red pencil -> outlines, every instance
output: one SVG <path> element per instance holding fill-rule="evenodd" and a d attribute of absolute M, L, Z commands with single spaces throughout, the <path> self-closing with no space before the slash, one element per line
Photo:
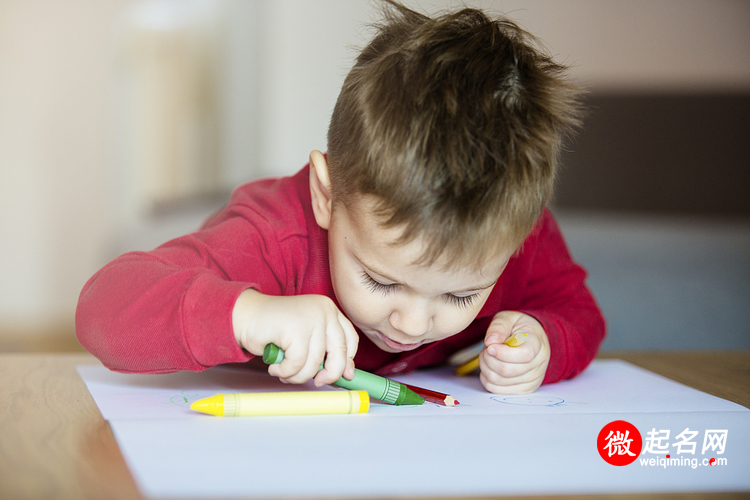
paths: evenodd
<path fill-rule="evenodd" d="M 456 399 L 449 395 L 411 385 L 403 384 L 408 388 L 429 402 L 430 402 L 445 406 L 455 406 L 461 404 Z"/>

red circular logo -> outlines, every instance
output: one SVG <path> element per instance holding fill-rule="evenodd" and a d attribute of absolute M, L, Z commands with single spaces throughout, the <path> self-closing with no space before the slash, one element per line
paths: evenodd
<path fill-rule="evenodd" d="M 597 439 L 597 447 L 600 455 L 607 463 L 617 466 L 622 466 L 627 465 L 635 461 L 642 449 L 642 438 L 637 428 L 628 422 L 623 420 L 617 420 L 609 423 L 602 428 Z"/>

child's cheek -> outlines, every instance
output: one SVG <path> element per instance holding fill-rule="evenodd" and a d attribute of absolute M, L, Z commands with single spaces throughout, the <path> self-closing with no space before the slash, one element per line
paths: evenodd
<path fill-rule="evenodd" d="M 435 321 L 435 335 L 432 340 L 441 340 L 452 336 L 459 333 L 467 328 L 474 320 L 481 309 L 481 305 L 479 307 L 463 310 L 456 311 L 455 306 L 451 309 L 445 308 L 441 309 Z"/>
<path fill-rule="evenodd" d="M 382 321 L 383 312 L 382 299 L 367 291 L 352 289 L 347 292 L 342 294 L 339 302 L 343 313 L 361 330 L 376 328 Z"/>

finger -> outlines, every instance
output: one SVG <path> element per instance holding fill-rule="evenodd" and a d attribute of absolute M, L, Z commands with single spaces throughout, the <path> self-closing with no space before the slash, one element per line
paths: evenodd
<path fill-rule="evenodd" d="M 509 386 L 521 384 L 543 379 L 545 375 L 549 359 L 544 356 L 540 356 L 536 358 L 530 363 L 522 364 L 506 363 L 498 360 L 490 356 L 480 356 L 480 377 L 483 377 L 487 384 L 495 386 Z"/>
<path fill-rule="evenodd" d="M 531 363 L 511 363 L 507 362 L 489 354 L 488 348 L 479 356 L 479 365 L 482 373 L 491 373 L 499 379 L 511 379 L 521 376 L 535 368 L 535 364 Z"/>
<path fill-rule="evenodd" d="M 353 359 L 347 359 L 347 363 L 346 367 L 344 371 L 343 377 L 347 379 L 348 380 L 352 380 L 355 376 L 355 364 Z"/>
<path fill-rule="evenodd" d="M 339 322 L 342 326 L 346 337 L 346 367 L 344 371 L 344 376 L 349 380 L 353 379 L 355 374 L 354 369 L 355 368 L 354 359 L 358 348 L 359 336 L 356 330 L 350 321 L 339 311 Z"/>
<path fill-rule="evenodd" d="M 326 336 L 324 332 L 320 332 L 319 334 L 315 334 L 310 337 L 308 347 L 307 358 L 303 367 L 297 374 L 288 380 L 293 383 L 304 383 L 314 378 L 321 369 L 326 356 Z"/>
<path fill-rule="evenodd" d="M 284 382 L 296 384 L 304 383 L 312 379 L 319 370 L 325 356 L 325 338 L 323 332 L 314 334 L 310 337 L 307 345 L 297 342 L 293 343 L 290 349 L 295 357 L 295 367 L 299 366 L 301 358 L 302 366 L 295 372 L 287 376 L 281 377 Z M 289 352 L 288 350 L 285 358 L 280 365 L 282 367 Z"/>
<path fill-rule="evenodd" d="M 483 379 L 480 374 L 480 380 L 487 391 L 496 394 L 526 394 L 534 392 L 541 384 L 543 377 L 524 382 L 519 382 L 518 384 L 500 385 L 493 384 L 486 379 Z"/>
<path fill-rule="evenodd" d="M 352 360 L 356 354 L 358 347 L 359 337 L 353 325 L 340 311 L 338 314 L 338 320 L 343 330 L 346 337 L 346 357 Z"/>
<path fill-rule="evenodd" d="M 315 377 L 315 385 L 318 387 L 336 382 L 342 376 L 347 364 L 347 354 L 346 339 L 344 331 L 340 324 L 336 320 L 328 326 L 326 334 L 326 355 L 325 366 Z"/>
<path fill-rule="evenodd" d="M 533 335 L 528 335 L 530 340 L 517 347 L 513 347 L 503 344 L 490 344 L 485 350 L 488 356 L 496 359 L 505 363 L 522 364 L 530 363 L 538 354 L 541 346 L 537 339 Z"/>
<path fill-rule="evenodd" d="M 284 380 L 297 374 L 304 366 L 307 356 L 306 346 L 301 346 L 296 342 L 287 342 L 279 341 L 278 345 L 284 352 L 284 359 L 279 363 L 269 365 L 268 370 L 269 374 Z"/>
<path fill-rule="evenodd" d="M 480 372 L 480 380 L 487 390 L 494 393 L 520 393 L 535 390 L 540 386 L 544 378 L 544 369 L 535 369 L 516 377 L 508 378 L 503 378 L 492 372 Z"/>
<path fill-rule="evenodd" d="M 488 346 L 494 344 L 501 344 L 513 334 L 513 329 L 520 315 L 521 314 L 513 311 L 502 311 L 496 314 L 487 329 L 485 336 L 485 345 Z"/>
<path fill-rule="evenodd" d="M 336 382 L 343 376 L 350 380 L 354 378 L 354 363 L 353 359 L 357 352 L 359 337 L 355 329 L 349 320 L 339 311 L 337 311 L 337 322 L 331 325 L 327 337 L 328 346 L 325 365 L 325 369 L 318 373 L 315 378 L 315 385 L 320 386 Z"/>
<path fill-rule="evenodd" d="M 486 387 L 508 387 L 526 384 L 536 384 L 536 388 L 544 377 L 546 370 L 546 363 L 542 363 L 522 365 L 502 364 L 499 367 L 495 366 L 492 369 L 480 359 L 480 378 Z"/>

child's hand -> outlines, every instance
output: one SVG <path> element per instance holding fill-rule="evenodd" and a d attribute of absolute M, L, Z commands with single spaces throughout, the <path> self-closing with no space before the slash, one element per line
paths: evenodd
<path fill-rule="evenodd" d="M 268 373 L 279 378 L 286 383 L 303 383 L 313 378 L 317 387 L 333 383 L 343 376 L 351 380 L 354 376 L 354 358 L 358 345 L 358 336 L 352 324 L 338 309 L 332 300 L 322 295 L 271 296 L 249 289 L 240 293 L 233 310 L 233 326 L 236 339 L 240 347 L 257 356 L 261 356 L 266 345 L 272 342 L 285 351 L 284 360 L 279 364 L 269 365 Z M 325 368 L 319 371 L 320 366 L 325 358 Z"/>
<path fill-rule="evenodd" d="M 541 384 L 550 358 L 550 350 L 548 338 L 541 324 L 534 317 L 515 311 L 503 311 L 496 314 L 487 331 L 485 338 L 485 348 L 478 357 L 481 371 L 480 380 L 487 391 L 498 394 L 517 394 L 534 392 Z M 524 332 L 528 334 L 525 343 L 517 347 L 506 346 L 503 342 L 517 332 Z"/>

